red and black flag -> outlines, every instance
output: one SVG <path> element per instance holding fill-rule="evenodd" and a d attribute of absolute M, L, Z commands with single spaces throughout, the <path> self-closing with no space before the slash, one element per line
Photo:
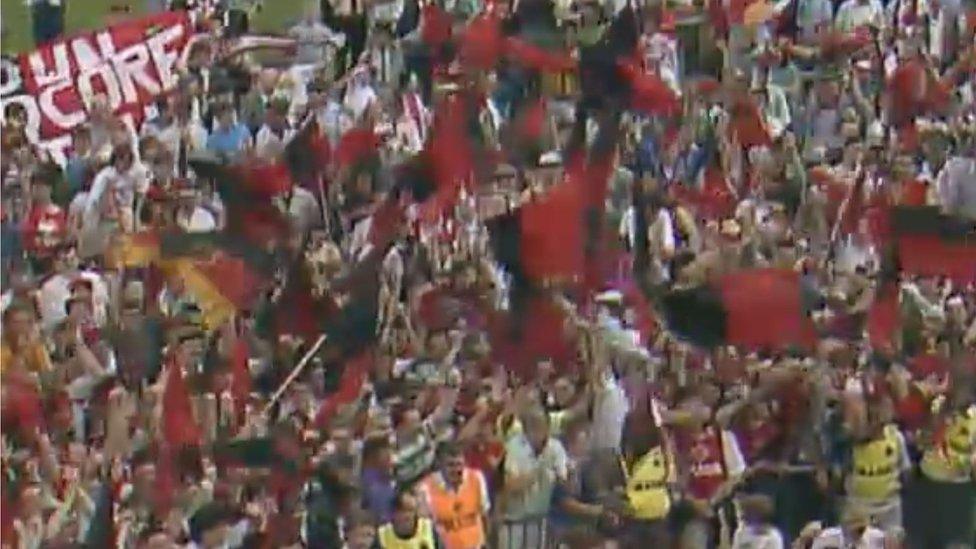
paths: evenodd
<path fill-rule="evenodd" d="M 490 316 L 488 333 L 494 360 L 502 364 L 523 381 L 530 381 L 536 376 L 535 368 L 540 360 L 550 361 L 560 371 L 571 369 L 575 364 L 577 344 L 575 334 L 564 312 L 549 295 L 538 291 L 531 291 L 522 296 L 513 296 L 511 308 L 507 313 L 495 313 Z"/>
<path fill-rule="evenodd" d="M 962 285 L 976 282 L 976 221 L 944 214 L 936 207 L 919 207 L 899 206 L 890 209 L 890 224 L 896 247 L 899 267 L 902 272 L 920 276 L 946 277 Z"/>
<path fill-rule="evenodd" d="M 332 149 L 328 139 L 319 126 L 317 119 L 313 116 L 289 142 L 284 149 L 283 158 L 284 162 L 292 181 L 310 189 L 316 189 L 320 178 L 331 162 Z"/>
<path fill-rule="evenodd" d="M 202 441 L 202 433 L 193 415 L 189 393 L 184 375 L 184 369 L 183 362 L 177 353 L 172 353 L 167 362 L 166 381 L 162 399 L 162 428 L 164 441 L 166 445 L 174 450 L 189 447 L 199 447 Z"/>
<path fill-rule="evenodd" d="M 749 349 L 779 349 L 793 347 L 807 348 L 816 341 L 816 333 L 808 311 L 808 299 L 799 275 L 792 270 L 776 269 L 751 269 L 725 275 L 710 285 L 671 291 L 662 298 L 660 305 L 668 328 L 678 336 L 698 346 L 709 348 L 722 345 L 734 345 Z"/>
<path fill-rule="evenodd" d="M 2 422 L 5 432 L 16 432 L 26 441 L 33 441 L 35 434 L 46 429 L 44 409 L 39 386 L 36 381 L 20 374 L 16 373 L 5 375 L 2 387 Z"/>
<path fill-rule="evenodd" d="M 191 159 L 191 166 L 200 177 L 212 180 L 225 206 L 226 214 L 226 224 L 222 234 L 233 237 L 260 248 L 265 248 L 271 243 L 284 241 L 290 231 L 290 221 L 285 213 L 274 204 L 272 199 L 286 187 L 290 190 L 290 180 L 287 184 L 276 181 L 269 182 L 250 172 L 253 167 L 246 164 L 228 165 L 213 157 L 199 156 Z"/>
<path fill-rule="evenodd" d="M 312 342 L 320 332 L 319 325 L 321 319 L 329 317 L 338 310 L 338 306 L 326 296 L 318 296 L 313 290 L 313 284 L 309 268 L 302 259 L 292 263 L 287 273 L 283 287 L 274 305 L 273 316 L 273 331 L 276 339 L 282 335 L 288 334 Z"/>
<path fill-rule="evenodd" d="M 373 357 L 371 352 L 366 351 L 347 360 L 344 365 L 336 391 L 327 397 L 320 406 L 315 416 L 315 425 L 322 429 L 328 429 L 331 420 L 342 406 L 355 402 L 358 398 L 364 384 L 368 378 L 368 374 L 371 368 Z"/>
<path fill-rule="evenodd" d="M 479 70 L 491 70 L 496 66 L 504 51 L 505 45 L 504 37 L 502 33 L 501 20 L 496 14 L 490 11 L 486 11 L 474 18 L 467 26 L 464 31 L 459 48 L 459 59 L 465 66 L 469 66 Z"/>
<path fill-rule="evenodd" d="M 265 469 L 270 470 L 270 487 L 273 494 L 280 499 L 299 490 L 306 477 L 308 464 L 298 436 L 292 427 L 282 424 L 273 428 L 270 436 L 235 440 L 216 446 L 214 450 L 215 459 L 220 465 Z"/>
<path fill-rule="evenodd" d="M 336 149 L 335 162 L 341 168 L 347 168 L 351 170 L 364 169 L 378 159 L 380 142 L 380 138 L 371 128 L 363 126 L 351 129 L 343 134 Z"/>
<path fill-rule="evenodd" d="M 618 67 L 624 79 L 629 85 L 629 108 L 647 116 L 671 116 L 680 113 L 682 108 L 680 97 L 656 74 L 647 72 L 636 62 L 622 61 Z"/>

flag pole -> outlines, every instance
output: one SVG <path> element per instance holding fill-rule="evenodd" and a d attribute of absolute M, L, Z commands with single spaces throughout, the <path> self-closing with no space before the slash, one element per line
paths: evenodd
<path fill-rule="evenodd" d="M 326 334 L 321 334 L 315 343 L 303 357 L 272 396 L 262 413 L 265 417 L 269 413 L 271 409 L 281 397 L 285 391 L 304 369 L 326 340 Z"/>

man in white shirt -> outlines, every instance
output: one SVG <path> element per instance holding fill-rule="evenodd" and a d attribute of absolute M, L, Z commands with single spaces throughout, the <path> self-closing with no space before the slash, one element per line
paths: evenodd
<path fill-rule="evenodd" d="M 272 100 L 265 113 L 265 121 L 258 131 L 255 138 L 255 151 L 259 157 L 271 160 L 275 159 L 282 154 L 286 145 L 296 133 L 289 123 L 287 116 L 290 104 L 287 98 L 277 97 Z"/>
<path fill-rule="evenodd" d="M 948 213 L 976 221 L 976 155 L 972 149 L 976 148 L 971 142 L 968 153 L 959 155 L 949 158 L 936 177 L 936 186 L 940 202 L 944 210 Z"/>
<path fill-rule="evenodd" d="M 190 107 L 172 97 L 167 103 L 155 124 L 144 124 L 141 135 L 154 135 L 170 154 L 173 161 L 173 174 L 179 177 L 187 177 L 187 162 L 190 155 L 204 151 L 207 143 L 208 132 L 198 121 L 191 118 Z"/>
<path fill-rule="evenodd" d="M 74 248 L 68 248 L 60 253 L 55 263 L 55 273 L 40 286 L 38 294 L 38 303 L 40 311 L 42 327 L 46 330 L 52 329 L 68 315 L 64 304 L 72 295 L 72 285 L 80 279 L 90 283 L 92 289 L 93 311 L 94 319 L 99 326 L 103 325 L 107 317 L 107 306 L 109 301 L 108 288 L 102 277 L 97 273 L 90 271 L 80 271 L 78 267 L 78 259 Z"/>
<path fill-rule="evenodd" d="M 885 534 L 880 530 L 870 526 L 870 521 L 868 516 L 859 510 L 847 509 L 841 526 L 825 529 L 814 539 L 811 549 L 885 549 Z"/>
<path fill-rule="evenodd" d="M 504 488 L 507 505 L 504 510 L 504 519 L 499 538 L 501 547 L 546 547 L 546 519 L 556 484 L 566 480 L 568 473 L 568 459 L 565 449 L 558 439 L 550 437 L 549 417 L 540 411 L 529 412 L 522 420 L 523 432 L 514 435 L 506 442 Z"/>
<path fill-rule="evenodd" d="M 798 42 L 805 45 L 817 44 L 821 33 L 831 27 L 833 20 L 833 7 L 830 0 L 797 0 L 797 11 L 796 22 L 798 29 Z"/>
<path fill-rule="evenodd" d="M 885 24 L 885 14 L 884 9 L 878 0 L 845 0 L 837 10 L 835 25 L 836 29 L 844 33 L 850 33 L 861 27 L 870 27 L 883 28 Z"/>
<path fill-rule="evenodd" d="M 119 221 L 124 231 L 131 231 L 133 226 L 133 217 L 136 204 L 136 198 L 145 194 L 149 187 L 148 171 L 144 165 L 135 159 L 130 145 L 126 144 L 115 148 L 110 165 L 100 171 L 93 181 L 86 208 L 86 213 L 93 214 L 106 198 L 106 194 L 111 194 L 114 201 L 114 207 L 118 209 Z"/>
<path fill-rule="evenodd" d="M 176 213 L 176 221 L 182 230 L 188 233 L 204 233 L 216 231 L 218 227 L 217 221 L 213 214 L 202 206 L 200 197 L 197 191 L 192 189 L 180 190 L 178 207 Z"/>

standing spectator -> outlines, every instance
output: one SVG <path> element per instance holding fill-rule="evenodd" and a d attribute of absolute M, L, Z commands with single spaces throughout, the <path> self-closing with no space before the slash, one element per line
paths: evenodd
<path fill-rule="evenodd" d="M 504 467 L 504 484 L 502 496 L 504 502 L 503 515 L 498 541 L 500 547 L 507 548 L 544 549 L 547 545 L 547 520 L 553 491 L 557 483 L 565 481 L 568 473 L 566 452 L 558 439 L 550 437 L 549 417 L 540 411 L 530 411 L 521 420 L 524 429 L 510 438 L 506 444 Z"/>
<path fill-rule="evenodd" d="M 761 495 L 750 495 L 742 498 L 740 503 L 742 522 L 738 527 L 732 541 L 732 549 L 781 549 L 785 547 L 782 535 L 772 523 L 773 515 L 773 501 L 769 497 Z"/>
<path fill-rule="evenodd" d="M 444 545 L 431 520 L 425 517 L 420 516 L 418 499 L 409 491 L 403 491 L 397 494 L 394 505 L 394 512 L 392 521 L 380 527 L 378 531 L 377 540 L 380 549 L 396 549 L 402 547 L 427 547 L 433 549 L 444 549 Z"/>
<path fill-rule="evenodd" d="M 810 549 L 829 549 L 839 547 L 852 547 L 856 549 L 885 549 L 885 534 L 880 530 L 870 525 L 870 516 L 861 511 L 847 509 L 845 513 L 840 526 L 824 529 L 813 539 Z"/>
<path fill-rule="evenodd" d="M 479 549 L 487 544 L 487 529 L 490 504 L 487 484 L 484 477 L 480 471 L 465 466 L 464 458 L 460 448 L 449 442 L 442 445 L 438 450 L 438 460 L 439 470 L 428 475 L 420 486 L 421 499 L 434 523 L 446 549 Z"/>
<path fill-rule="evenodd" d="M 236 114 L 232 105 L 228 103 L 221 103 L 214 106 L 215 126 L 207 141 L 207 149 L 223 158 L 232 159 L 239 157 L 251 145 L 251 135 L 246 126 L 238 122 Z"/>
<path fill-rule="evenodd" d="M 40 46 L 58 38 L 64 33 L 64 17 L 66 6 L 66 0 L 31 0 L 27 3 L 31 6 L 31 13 L 35 46 Z"/>

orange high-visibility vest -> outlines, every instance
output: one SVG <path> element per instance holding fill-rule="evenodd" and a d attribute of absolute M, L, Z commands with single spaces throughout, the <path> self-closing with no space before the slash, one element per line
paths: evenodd
<path fill-rule="evenodd" d="M 439 474 L 431 474 L 424 482 L 424 487 L 427 494 L 431 513 L 442 540 L 447 549 L 476 549 L 485 545 L 484 526 L 482 522 L 482 501 L 486 495 L 482 493 L 483 487 L 479 472 L 473 469 L 465 468 L 459 489 L 455 492 L 446 487 Z"/>

